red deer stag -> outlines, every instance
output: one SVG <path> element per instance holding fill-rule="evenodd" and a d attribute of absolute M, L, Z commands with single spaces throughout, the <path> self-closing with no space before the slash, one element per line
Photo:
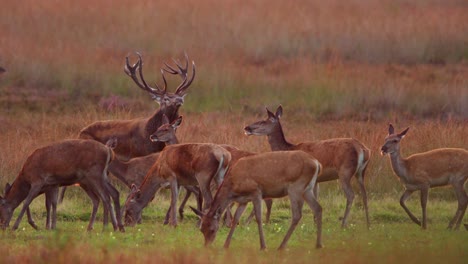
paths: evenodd
<path fill-rule="evenodd" d="M 2 67 L 0 67 L 0 74 L 6 72 L 6 70 Z"/>
<path fill-rule="evenodd" d="M 468 196 L 464 189 L 464 185 L 468 178 L 468 150 L 457 148 L 442 148 L 412 155 L 404 159 L 400 153 L 400 143 L 410 128 L 408 128 L 397 134 L 394 132 L 394 128 L 390 123 L 387 137 L 384 144 L 381 148 L 381 155 L 389 154 L 391 165 L 394 172 L 405 186 L 406 189 L 400 199 L 400 204 L 413 222 L 421 226 L 421 222 L 414 216 L 406 206 L 405 202 L 413 192 L 418 190 L 422 193 L 420 197 L 422 210 L 422 228 L 427 229 L 426 218 L 426 207 L 429 189 L 434 187 L 450 185 L 454 188 L 458 201 L 458 209 L 447 227 L 451 230 L 455 224 L 455 229 L 459 229 L 461 223 L 468 205 Z"/>
<path fill-rule="evenodd" d="M 282 106 L 279 106 L 274 114 L 266 108 L 268 116 L 266 120 L 259 121 L 245 127 L 244 130 L 246 135 L 267 135 L 270 146 L 272 151 L 287 150 L 302 150 L 314 156 L 323 165 L 323 173 L 318 177 L 318 182 L 324 182 L 338 179 L 346 195 L 347 201 L 345 212 L 342 221 L 342 227 L 346 227 L 348 217 L 354 198 L 354 193 L 351 186 L 351 178 L 356 174 L 363 198 L 363 202 L 367 223 L 368 229 L 370 225 L 368 212 L 367 197 L 366 190 L 364 184 L 364 176 L 370 157 L 370 150 L 357 140 L 350 138 L 339 138 L 296 144 L 292 144 L 286 141 L 280 121 L 282 114 Z"/>
<path fill-rule="evenodd" d="M 75 139 L 58 142 L 36 150 L 28 157 L 20 173 L 11 186 L 5 190 L 5 197 L 0 197 L 0 222 L 4 229 L 9 225 L 15 209 L 24 201 L 22 209 L 13 227 L 14 231 L 18 228 L 24 214 L 27 210 L 29 218 L 29 206 L 33 199 L 43 192 L 46 196 L 56 194 L 50 197 L 56 202 L 57 187 L 78 183 L 87 193 L 93 201 L 93 210 L 87 230 L 92 230 L 100 199 L 102 200 L 107 211 L 111 212 L 111 219 L 115 230 L 125 231 L 121 221 L 119 198 L 119 193 L 110 183 L 107 176 L 107 167 L 114 154 L 111 149 L 95 141 Z M 52 228 L 54 228 L 56 220 L 55 207 L 53 207 L 52 218 Z M 112 208 L 110 196 L 114 202 L 114 208 Z M 46 209 L 49 210 L 49 204 Z"/>
<path fill-rule="evenodd" d="M 151 117 L 128 120 L 120 120 L 98 121 L 82 129 L 78 138 L 95 140 L 104 144 L 112 137 L 116 137 L 119 143 L 114 152 L 122 159 L 127 160 L 133 157 L 138 157 L 161 151 L 165 147 L 164 143 L 150 141 L 148 137 L 162 125 L 162 116 L 166 115 L 171 122 L 179 116 L 178 111 L 183 102 L 188 88 L 192 83 L 195 77 L 195 63 L 192 61 L 192 77 L 188 79 L 188 57 L 185 53 L 185 67 L 175 60 L 176 67 L 172 67 L 165 63 L 166 67 L 161 70 L 164 83 L 164 88 L 162 89 L 157 86 L 154 88 L 149 86 L 145 80 L 142 73 L 143 63 L 140 53 L 139 58 L 135 65 L 130 65 L 128 57 L 126 56 L 125 73 L 131 77 L 138 87 L 149 93 L 152 97 L 161 107 Z M 167 83 L 163 72 L 180 75 L 183 79 L 174 94 L 167 92 Z M 137 70 L 139 77 L 137 76 Z"/>
<path fill-rule="evenodd" d="M 201 194 L 204 198 L 203 209 L 209 208 L 212 200 L 212 196 L 210 190 L 210 185 L 213 178 L 219 185 L 223 179 L 231 159 L 230 153 L 223 148 L 214 144 L 190 143 L 188 144 L 176 144 L 165 147 L 158 159 L 146 176 L 144 181 L 139 188 L 133 188 L 127 199 L 125 206 L 125 224 L 133 226 L 139 219 L 142 211 L 153 198 L 156 192 L 162 187 L 170 186 L 171 190 L 171 200 L 169 225 L 177 226 L 176 209 L 178 191 L 178 186 L 199 186 Z M 151 140 L 156 140 L 154 134 Z"/>
<path fill-rule="evenodd" d="M 242 214 L 250 200 L 253 204 L 258 227 L 261 250 L 266 248 L 263 232 L 261 217 L 261 200 L 267 198 L 278 198 L 289 196 L 292 214 L 292 222 L 279 248 L 284 249 L 292 233 L 295 229 L 302 216 L 302 207 L 305 200 L 314 213 L 317 229 L 316 247 L 321 249 L 322 209 L 314 196 L 313 190 L 321 170 L 321 164 L 310 155 L 302 151 L 281 151 L 277 152 L 268 152 L 242 158 L 232 166 L 218 190 L 209 211 L 205 213 L 192 209 L 202 218 L 201 229 L 205 239 L 206 246 L 213 242 L 219 227 L 220 216 L 232 202 L 240 203 L 234 215 L 234 220 L 224 245 L 225 249 L 229 247 L 232 236 Z"/>

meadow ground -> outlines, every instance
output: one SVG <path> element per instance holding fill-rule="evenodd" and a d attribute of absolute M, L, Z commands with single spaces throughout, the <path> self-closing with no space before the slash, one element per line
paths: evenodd
<path fill-rule="evenodd" d="M 228 230 L 222 227 L 213 247 L 203 248 L 203 237 L 195 226 L 196 217 L 187 209 L 187 217 L 176 229 L 161 225 L 168 203 L 168 193 L 161 193 L 144 212 L 143 224 L 120 233 L 102 229 L 98 221 L 90 234 L 84 231 L 92 208 L 88 199 L 79 188 L 69 188 L 65 201 L 58 208 L 58 231 L 33 230 L 24 220 L 17 232 L 7 230 L 0 233 L 0 263 L 15 261 L 47 263 L 130 261 L 168 263 L 283 263 L 306 262 L 370 263 L 381 262 L 461 263 L 468 258 L 468 232 L 445 230 L 457 207 L 454 193 L 449 187 L 430 190 L 428 206 L 428 230 L 424 231 L 412 223 L 398 203 L 403 188 L 391 171 L 388 157 L 379 156 L 379 150 L 387 133 L 388 123 L 392 122 L 398 130 L 411 127 L 402 144 L 403 156 L 442 147 L 458 147 L 468 149 L 468 7 L 464 1 L 454 0 L 407 0 L 295 1 L 255 0 L 243 5 L 237 1 L 193 0 L 171 1 L 88 0 L 40 1 L 27 0 L 2 2 L 0 10 L 0 66 L 7 70 L 0 75 L 0 186 L 13 181 L 27 157 L 34 149 L 66 138 L 74 138 L 83 127 L 97 120 L 138 118 L 151 115 L 158 106 L 122 72 L 125 55 L 134 61 L 136 50 L 143 54 L 145 79 L 151 83 L 162 83 L 159 70 L 165 61 L 181 57 L 184 50 L 197 64 L 197 74 L 180 112 L 185 118 L 177 133 L 181 142 L 203 142 L 228 143 L 250 151 L 262 152 L 270 150 L 266 138 L 243 136 L 243 126 L 266 116 L 264 106 L 274 110 L 280 103 L 284 109 L 282 123 L 287 139 L 293 143 L 338 137 L 353 137 L 363 142 L 373 152 L 365 180 L 369 198 L 371 230 L 366 229 L 358 187 L 348 229 L 341 229 L 338 220 L 344 211 L 345 199 L 337 182 L 321 183 L 320 202 L 324 209 L 324 249 L 314 250 L 315 232 L 311 212 L 307 209 L 285 252 L 276 251 L 290 222 L 288 200 L 275 201 L 271 224 L 264 225 L 268 251 L 260 252 L 256 224 L 242 225 L 236 230 L 230 251 L 221 249 Z M 42 227 L 45 219 L 44 201 L 41 197 L 32 203 L 33 216 Z M 414 213 L 420 215 L 419 197 L 416 192 L 407 204 Z M 180 80 L 168 76 L 169 90 L 173 91 Z M 128 192 L 123 186 L 116 182 L 123 200 Z"/>

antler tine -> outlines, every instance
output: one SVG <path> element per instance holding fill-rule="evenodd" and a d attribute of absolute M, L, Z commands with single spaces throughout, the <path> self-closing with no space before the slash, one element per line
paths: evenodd
<path fill-rule="evenodd" d="M 143 63 L 141 54 L 138 52 L 136 52 L 139 58 L 137 62 L 132 66 L 130 65 L 128 55 L 126 58 L 126 63 L 124 67 L 124 72 L 131 77 L 134 82 L 142 89 L 154 95 L 160 95 L 165 92 L 163 92 L 156 84 L 156 89 L 149 86 L 146 82 L 143 76 L 142 69 L 142 67 Z M 136 73 L 137 68 L 138 70 L 141 81 L 141 83 L 136 74 Z"/>
<path fill-rule="evenodd" d="M 176 94 L 182 95 L 185 94 L 187 88 L 190 86 L 194 79 L 196 74 L 196 68 L 195 63 L 196 62 L 192 61 L 192 76 L 190 80 L 188 82 L 187 79 L 187 75 L 185 79 L 179 86 L 176 90 Z"/>
<path fill-rule="evenodd" d="M 164 70 L 162 69 L 161 68 L 161 72 L 164 84 L 164 91 L 162 92 L 166 93 L 167 89 L 167 82 L 164 74 Z"/>

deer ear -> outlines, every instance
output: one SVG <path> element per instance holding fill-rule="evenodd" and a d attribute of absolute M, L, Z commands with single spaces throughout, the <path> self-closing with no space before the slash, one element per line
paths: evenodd
<path fill-rule="evenodd" d="M 275 113 L 274 115 L 267 107 L 266 109 L 268 116 L 269 119 L 276 119 Z"/>
<path fill-rule="evenodd" d="M 183 117 L 181 116 L 178 117 L 178 118 L 171 123 L 171 126 L 174 128 L 172 129 L 176 129 L 181 125 Z"/>
<path fill-rule="evenodd" d="M 277 119 L 281 118 L 283 111 L 283 109 L 281 105 L 279 105 L 276 111 L 275 115 Z"/>
<path fill-rule="evenodd" d="M 394 128 L 392 124 L 390 122 L 388 131 L 389 135 L 395 134 L 394 133 Z"/>
<path fill-rule="evenodd" d="M 205 214 L 201 211 L 191 206 L 189 206 L 194 213 L 201 219 Z"/>
<path fill-rule="evenodd" d="M 409 129 L 409 127 L 405 129 L 405 130 L 398 134 L 398 137 L 403 138 L 404 138 Z"/>

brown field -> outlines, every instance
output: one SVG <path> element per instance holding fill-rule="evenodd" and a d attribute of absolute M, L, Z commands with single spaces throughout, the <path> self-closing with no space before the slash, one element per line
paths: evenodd
<path fill-rule="evenodd" d="M 82 0 L 44 1 L 24 0 L 20 1 L 3 1 L 0 5 L 0 66 L 7 70 L 0 74 L 0 186 L 13 181 L 27 157 L 35 148 L 63 139 L 76 137 L 80 129 L 94 121 L 106 119 L 129 119 L 150 115 L 159 107 L 123 73 L 124 58 L 129 55 L 135 60 L 134 51 L 143 53 L 145 79 L 151 83 L 162 83 L 159 70 L 163 62 L 182 57 L 184 50 L 197 64 L 197 76 L 180 111 L 185 120 L 177 133 L 181 142 L 203 142 L 228 143 L 247 150 L 260 152 L 270 150 L 266 138 L 244 136 L 243 126 L 265 117 L 265 105 L 274 110 L 280 104 L 284 107 L 283 126 L 287 139 L 293 143 L 338 137 L 355 137 L 371 149 L 372 157 L 366 176 L 371 211 L 382 201 L 397 206 L 403 188 L 393 174 L 387 157 L 380 156 L 379 149 L 387 133 L 388 123 L 392 122 L 398 130 L 411 127 L 402 144 L 403 156 L 442 147 L 458 147 L 468 149 L 468 15 L 468 3 L 460 0 L 414 0 L 289 1 L 265 0 L 242 1 L 188 0 L 176 1 Z M 185 245 L 185 255 L 171 247 L 171 256 L 156 252 L 164 262 L 217 262 L 231 258 L 228 253 L 211 257 L 208 250 L 197 256 L 197 250 Z M 362 262 L 366 258 L 348 248 L 341 255 L 340 245 L 331 245 L 337 258 L 328 256 L 326 250 L 314 255 L 333 262 Z M 445 187 L 430 191 L 430 201 L 450 202 L 450 215 L 455 207 L 455 195 Z M 49 252 L 47 243 L 39 245 L 46 255 L 65 257 L 58 251 L 62 248 L 86 250 L 90 248 L 79 244 L 57 244 Z M 109 259 L 126 260 L 136 253 L 108 254 L 106 245 L 101 245 L 104 251 L 85 261 L 94 262 Z M 411 259 L 412 252 L 403 250 L 388 258 L 387 262 Z M 326 183 L 324 192 L 338 193 L 341 205 L 344 200 L 337 183 Z M 435 244 L 424 245 L 413 232 L 419 253 L 434 250 Z M 0 254 L 22 249 L 24 245 L 0 246 Z M 33 255 L 19 254 L 11 260 L 35 261 Z M 152 248 L 148 248 L 141 260 L 150 263 Z M 173 91 L 179 80 L 169 77 L 169 89 Z M 11 234 L 2 236 L 2 241 L 11 241 L 17 238 Z M 258 262 L 272 262 L 263 255 L 256 258 Z M 460 250 L 450 261 L 467 255 Z M 48 262 L 53 257 L 42 256 L 42 262 Z M 450 242 L 460 247 L 456 236 Z M 360 199 L 358 195 L 354 201 L 359 207 Z M 404 215 L 402 208 L 397 208 L 398 214 Z M 362 213 L 353 211 L 352 218 Z M 276 261 L 287 262 L 288 257 Z"/>

